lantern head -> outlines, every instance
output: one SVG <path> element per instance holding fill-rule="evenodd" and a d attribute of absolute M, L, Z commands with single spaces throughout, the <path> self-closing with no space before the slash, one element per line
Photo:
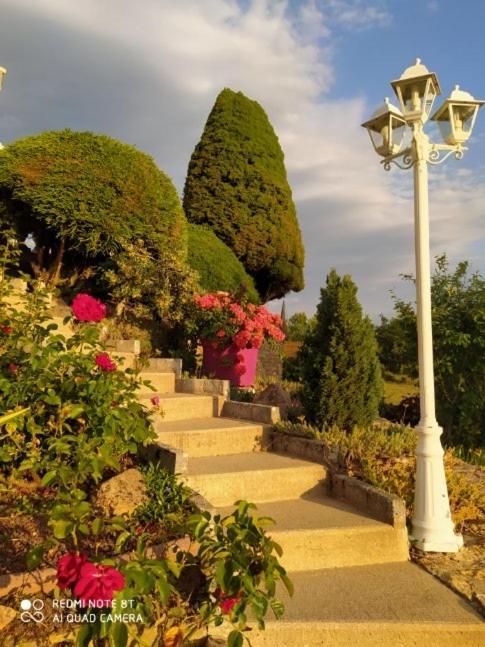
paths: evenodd
<path fill-rule="evenodd" d="M 422 61 L 418 58 L 413 66 L 407 68 L 398 80 L 390 82 L 399 100 L 404 118 L 407 122 L 421 121 L 421 123 L 425 123 L 429 116 L 435 97 L 441 93 L 441 91 L 438 80 L 435 74 L 430 72 L 421 62 Z"/>
<path fill-rule="evenodd" d="M 378 154 L 385 157 L 398 153 L 401 148 L 403 140 L 405 121 L 400 110 L 389 102 L 387 97 L 381 106 L 378 107 L 369 120 L 361 125 L 368 130 L 373 146 Z"/>
<path fill-rule="evenodd" d="M 463 144 L 470 138 L 478 111 L 485 101 L 477 100 L 469 93 L 461 90 L 457 84 L 450 96 L 431 118 L 432 120 L 436 121 L 445 142 L 450 145 L 458 145 Z"/>

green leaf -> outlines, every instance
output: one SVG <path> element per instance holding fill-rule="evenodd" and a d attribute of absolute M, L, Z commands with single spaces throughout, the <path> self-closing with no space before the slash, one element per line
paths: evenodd
<path fill-rule="evenodd" d="M 286 574 L 280 574 L 281 579 L 283 582 L 290 596 L 293 596 L 294 592 L 294 588 L 293 584 Z"/>
<path fill-rule="evenodd" d="M 56 521 L 52 524 L 53 532 L 54 536 L 58 539 L 65 539 L 66 537 L 72 529 L 73 525 L 71 521 L 61 519 Z"/>
<path fill-rule="evenodd" d="M 172 588 L 166 578 L 162 576 L 159 576 L 156 581 L 157 590 L 158 590 L 162 604 L 167 605 L 170 595 L 172 591 Z"/>
<path fill-rule="evenodd" d="M 116 622 L 112 624 L 109 635 L 109 641 L 110 647 L 126 647 L 128 640 L 128 631 L 126 625 L 122 623 Z"/>
<path fill-rule="evenodd" d="M 243 643 L 243 635 L 240 631 L 236 630 L 234 630 L 228 635 L 227 642 L 227 647 L 242 647 Z"/>
<path fill-rule="evenodd" d="M 131 537 L 131 533 L 127 531 L 123 531 L 118 536 L 115 545 L 115 551 L 119 553 L 122 549 L 124 545 Z"/>
<path fill-rule="evenodd" d="M 26 559 L 27 566 L 28 570 L 32 570 L 38 567 L 41 563 L 44 555 L 45 549 L 43 545 L 39 545 L 31 549 L 27 552 Z"/>
<path fill-rule="evenodd" d="M 41 482 L 42 486 L 46 487 L 50 485 L 57 477 L 57 470 L 49 470 L 43 477 Z"/>
<path fill-rule="evenodd" d="M 80 628 L 77 633 L 76 640 L 76 647 L 89 647 L 90 640 L 93 634 L 94 626 L 90 624 L 83 624 Z"/>

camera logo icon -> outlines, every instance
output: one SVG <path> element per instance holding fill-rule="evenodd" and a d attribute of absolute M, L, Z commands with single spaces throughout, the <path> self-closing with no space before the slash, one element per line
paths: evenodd
<path fill-rule="evenodd" d="M 20 607 L 21 611 L 20 616 L 21 621 L 26 623 L 33 622 L 39 623 L 43 621 L 45 617 L 43 611 L 45 604 L 43 600 L 39 599 L 30 600 L 28 599 L 23 599 L 20 603 Z"/>

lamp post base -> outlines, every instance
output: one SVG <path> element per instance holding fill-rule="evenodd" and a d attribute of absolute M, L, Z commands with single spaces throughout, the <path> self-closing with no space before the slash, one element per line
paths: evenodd
<path fill-rule="evenodd" d="M 448 539 L 429 540 L 425 538 L 418 539 L 410 535 L 409 539 L 413 546 L 424 552 L 431 552 L 454 553 L 458 551 L 463 545 L 463 537 L 460 535 L 452 532 Z"/>
<path fill-rule="evenodd" d="M 419 549 L 426 552 L 456 552 L 464 545 L 462 536 L 454 532 L 454 525 L 451 518 L 443 458 L 444 453 L 440 440 L 442 429 L 435 421 L 428 425 L 420 423 L 415 429 L 418 435 L 418 440 L 416 454 L 416 476 L 414 510 L 410 540 Z"/>

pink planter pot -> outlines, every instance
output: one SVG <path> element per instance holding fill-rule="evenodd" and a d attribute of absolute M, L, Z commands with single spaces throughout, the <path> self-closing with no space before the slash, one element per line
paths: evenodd
<path fill-rule="evenodd" d="M 259 350 L 255 348 L 240 350 L 233 345 L 223 350 L 213 347 L 211 342 L 203 341 L 203 371 L 205 375 L 214 377 L 218 379 L 223 379 L 230 380 L 233 386 L 250 386 L 254 384 L 256 373 L 256 369 Z M 240 364 L 245 368 L 242 374 L 235 368 Z M 242 358 L 238 361 L 237 354 Z"/>

